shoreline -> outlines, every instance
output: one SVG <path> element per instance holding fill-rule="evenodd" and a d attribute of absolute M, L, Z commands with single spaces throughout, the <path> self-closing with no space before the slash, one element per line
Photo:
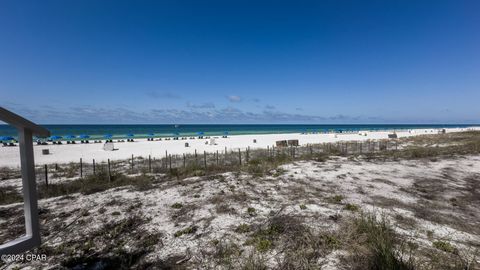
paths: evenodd
<path fill-rule="evenodd" d="M 114 139 L 126 139 L 130 137 L 126 134 L 134 134 L 134 138 L 143 139 L 153 137 L 157 138 L 186 137 L 193 137 L 198 136 L 200 132 L 205 136 L 220 136 L 225 135 L 225 131 L 229 136 L 246 135 L 262 135 L 306 133 L 317 134 L 342 133 L 354 133 L 362 131 L 372 132 L 391 131 L 393 130 L 400 131 L 428 129 L 441 129 L 462 128 L 466 129 L 471 127 L 480 126 L 480 124 L 237 124 L 220 124 L 216 125 L 202 124 L 195 125 L 191 124 L 179 125 L 140 125 L 41 125 L 51 131 L 52 136 L 59 136 L 63 137 L 58 141 L 68 141 L 72 138 L 64 138 L 71 135 L 78 137 L 74 140 L 81 141 L 80 135 L 89 135 L 91 140 L 104 140 L 106 135 L 112 135 Z M 17 132 L 12 126 L 0 124 L 0 136 L 6 136 L 17 137 Z M 42 141 L 49 138 L 37 138 Z"/>
<path fill-rule="evenodd" d="M 118 142 L 114 138 L 114 151 L 107 151 L 103 150 L 104 143 L 93 143 L 93 139 L 89 144 L 77 144 L 47 145 L 34 145 L 35 161 L 36 165 L 77 162 L 82 158 L 86 163 L 94 159 L 98 162 L 110 160 L 121 160 L 131 158 L 132 155 L 146 157 L 162 157 L 166 154 L 192 154 L 196 152 L 212 152 L 219 151 L 244 149 L 249 148 L 256 149 L 274 146 L 276 141 L 285 140 L 298 140 L 300 145 L 347 141 L 359 141 L 388 139 L 388 134 L 392 134 L 393 129 L 384 131 L 358 131 L 346 133 L 289 133 L 242 135 L 230 135 L 226 138 L 219 136 L 210 136 L 210 139 L 190 139 L 188 135 L 186 140 L 161 140 L 149 141 L 145 139 L 137 139 L 133 142 Z M 17 147 L 0 147 L 0 167 L 16 167 L 20 165 L 18 145 Z M 398 138 L 422 135 L 436 134 L 442 129 L 421 129 L 401 130 L 395 129 Z M 474 130 L 480 130 L 478 125 L 466 128 L 445 128 L 446 133 Z M 42 149 L 49 149 L 50 155 L 42 155 Z M 211 138 L 215 140 L 215 144 L 211 145 Z M 189 143 L 189 147 L 185 147 L 185 143 Z"/>

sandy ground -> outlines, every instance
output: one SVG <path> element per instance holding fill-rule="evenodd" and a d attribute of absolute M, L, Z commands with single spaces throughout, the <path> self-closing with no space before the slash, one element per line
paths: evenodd
<path fill-rule="evenodd" d="M 364 132 L 345 134 L 276 134 L 254 135 L 244 135 L 230 136 L 227 138 L 211 137 L 215 139 L 215 145 L 205 144 L 211 140 L 203 139 L 148 141 L 145 139 L 138 139 L 134 142 L 126 142 L 120 143 L 114 142 L 115 151 L 107 151 L 103 150 L 103 143 L 98 143 L 67 145 L 35 145 L 34 149 L 36 164 L 40 165 L 44 164 L 59 163 L 77 162 L 82 158 L 86 160 L 106 161 L 108 159 L 114 160 L 127 159 L 132 155 L 146 157 L 150 155 L 153 157 L 163 157 L 166 151 L 170 154 L 194 153 L 196 149 L 200 153 L 206 152 L 223 151 L 227 146 L 227 149 L 264 148 L 275 145 L 276 141 L 283 140 L 298 139 L 301 145 L 330 142 L 347 141 L 357 141 L 387 139 L 388 135 L 391 131 L 380 131 L 372 132 L 364 131 Z M 20 164 L 18 147 L 0 147 L 0 166 L 16 167 Z M 414 130 L 397 132 L 398 137 L 405 137 L 426 134 L 433 134 L 438 133 L 438 130 L 430 129 L 418 129 Z M 456 132 L 468 130 L 480 130 L 480 127 L 473 127 L 469 128 L 455 128 L 447 129 L 447 132 Z M 42 155 L 42 149 L 49 149 L 50 155 Z M 184 146 L 188 141 L 189 147 Z M 256 143 L 252 143 L 255 138 Z"/>
<path fill-rule="evenodd" d="M 161 235 L 161 239 L 143 259 L 161 265 L 169 261 L 181 261 L 180 265 L 188 269 L 208 268 L 215 264 L 215 258 L 209 255 L 215 249 L 211 241 L 236 242 L 246 256 L 252 247 L 244 244 L 250 236 L 235 230 L 239 224 L 262 224 L 272 212 L 301 217 L 310 226 L 316 229 L 328 231 L 337 228 L 337 221 L 332 216 L 345 217 L 354 213 L 344 208 L 347 203 L 358 205 L 361 209 L 387 215 L 394 225 L 394 229 L 422 247 L 431 248 L 434 241 L 448 241 L 457 248 L 462 256 L 469 257 L 473 248 L 480 246 L 480 213 L 475 201 L 468 199 L 478 191 L 470 186 L 477 185 L 480 174 L 480 156 L 465 156 L 438 160 L 370 161 L 341 157 L 335 157 L 325 162 L 304 161 L 283 165 L 272 175 L 257 177 L 246 174 L 225 173 L 208 177 L 195 177 L 184 179 L 179 183 L 160 180 L 156 186 L 146 191 L 138 191 L 128 187 L 119 188 L 89 195 L 77 195 L 40 200 L 39 207 L 44 210 L 41 215 L 45 244 L 53 248 L 74 245 L 101 228 L 102 224 L 140 215 L 148 218 L 137 229 L 145 233 Z M 339 248 L 319 259 L 320 269 L 338 269 L 343 250 Z M 48 262 L 9 266 L 33 266 L 37 269 L 57 265 L 65 259 L 64 255 L 50 256 Z M 263 260 L 272 267 L 276 264 L 276 249 L 261 254 Z M 196 233 L 175 237 L 173 233 L 194 225 L 198 227 Z M 0 221 L 0 227 L 14 228 L 23 225 L 11 218 Z M 0 206 L 1 211 L 21 211 L 21 204 Z M 330 198 L 335 195 L 342 196 L 341 201 L 332 202 Z M 255 216 L 247 214 L 247 207 L 255 208 Z M 184 205 L 180 210 L 171 207 L 175 202 Z M 135 248 L 131 244 L 125 245 L 126 250 Z M 64 254 L 68 248 L 62 247 L 60 254 Z M 0 238 L 6 237 L 0 232 Z"/>

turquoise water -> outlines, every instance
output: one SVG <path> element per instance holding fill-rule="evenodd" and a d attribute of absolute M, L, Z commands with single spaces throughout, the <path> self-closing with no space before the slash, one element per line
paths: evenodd
<path fill-rule="evenodd" d="M 394 124 L 372 125 L 294 125 L 266 125 L 261 125 L 165 125 L 43 125 L 54 135 L 60 136 L 71 135 L 79 135 L 83 134 L 90 135 L 92 139 L 101 138 L 106 134 L 111 134 L 116 138 L 125 138 L 127 134 L 134 134 L 135 137 L 142 138 L 148 137 L 147 134 L 154 133 L 156 137 L 161 137 L 174 136 L 177 132 L 181 136 L 194 136 L 199 132 L 204 132 L 204 135 L 216 136 L 221 135 L 226 131 L 231 135 L 252 134 L 294 133 L 309 132 L 344 131 L 373 130 L 381 130 L 427 128 L 438 128 L 467 127 L 475 125 L 455 124 L 447 124 L 443 125 L 435 124 L 424 124 L 420 125 L 412 124 L 392 125 Z M 0 136 L 8 136 L 17 137 L 17 133 L 15 129 L 7 125 L 0 125 Z"/>

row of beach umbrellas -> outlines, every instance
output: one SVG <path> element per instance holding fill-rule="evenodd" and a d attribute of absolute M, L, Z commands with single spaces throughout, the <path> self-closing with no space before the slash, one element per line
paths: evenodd
<path fill-rule="evenodd" d="M 69 140 L 80 139 L 89 139 L 90 137 L 89 135 L 83 134 L 78 136 L 72 135 L 68 135 L 62 136 L 54 135 L 47 138 L 48 139 L 53 141 L 57 141 L 63 139 Z M 0 136 L 0 141 L 12 141 L 16 139 L 10 136 Z M 114 136 L 111 134 L 106 134 L 102 137 L 106 139 L 110 139 Z M 148 138 L 152 138 L 156 135 L 154 133 L 151 133 L 147 134 Z M 130 133 L 125 135 L 130 138 L 135 137 L 135 135 Z M 180 136 L 180 132 L 174 132 L 173 135 L 177 137 Z M 197 132 L 196 134 L 200 136 L 204 135 L 204 132 Z M 226 131 L 225 130 L 224 135 L 228 135 L 230 133 Z M 40 139 L 42 138 L 38 138 L 36 139 Z"/>

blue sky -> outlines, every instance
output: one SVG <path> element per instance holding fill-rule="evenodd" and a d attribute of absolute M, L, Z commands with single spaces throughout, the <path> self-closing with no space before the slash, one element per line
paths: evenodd
<path fill-rule="evenodd" d="M 350 1 L 344 0 L 310 1 L 37 1 L 1 0 L 0 8 L 0 104 L 40 123 L 281 123 L 478 123 L 480 114 L 480 1 Z"/>

